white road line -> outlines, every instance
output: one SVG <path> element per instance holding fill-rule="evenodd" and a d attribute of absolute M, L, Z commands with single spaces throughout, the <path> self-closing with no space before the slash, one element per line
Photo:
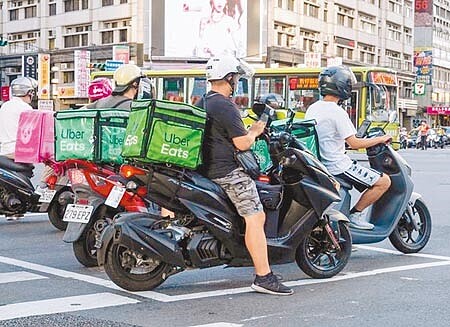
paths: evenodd
<path fill-rule="evenodd" d="M 254 292 L 250 287 L 245 287 L 193 293 L 178 295 L 168 295 L 153 291 L 132 292 L 124 290 L 116 285 L 111 281 L 104 279 L 63 270 L 32 263 L 11 258 L 0 256 L 0 263 L 8 264 L 28 269 L 66 278 L 70 278 L 97 285 L 154 300 L 162 302 L 171 302 L 221 296 Z M 420 269 L 450 265 L 450 257 L 438 256 L 423 254 L 414 254 L 414 256 L 431 259 L 439 259 L 443 261 L 408 265 L 377 269 L 355 273 L 351 273 L 340 275 L 327 279 L 307 279 L 284 282 L 289 286 L 299 286 L 326 283 L 376 275 L 378 274 Z M 394 254 L 405 255 L 399 252 L 375 247 L 358 245 L 362 249 Z M 412 254 L 407 255 L 412 257 Z"/>
<path fill-rule="evenodd" d="M 138 303 L 140 301 L 110 293 L 97 293 L 86 295 L 58 298 L 37 301 L 25 302 L 0 306 L 0 321 L 5 320 L 33 316 L 69 312 L 92 309 Z"/>
<path fill-rule="evenodd" d="M 132 294 L 140 295 L 140 292 L 133 292 L 127 291 L 114 284 L 112 281 L 99 278 L 92 276 L 86 275 L 64 270 L 24 261 L 2 256 L 0 256 L 0 263 L 2 263 L 40 272 L 57 276 L 65 278 L 70 278 L 81 281 L 105 287 L 111 289 L 118 290 Z M 161 293 L 150 291 L 146 291 L 144 297 L 152 299 L 163 302 L 167 302 L 170 296 Z"/>
<path fill-rule="evenodd" d="M 220 323 L 215 323 L 203 325 L 199 325 L 191 326 L 192 327 L 240 327 L 244 325 L 238 324 L 228 323 L 222 322 L 218 322 Z"/>
<path fill-rule="evenodd" d="M 0 273 L 0 284 L 7 283 L 19 282 L 26 281 L 42 279 L 46 279 L 48 277 L 46 277 L 28 272 L 22 271 L 17 271 L 19 272 L 14 272 Z"/>
<path fill-rule="evenodd" d="M 444 256 L 433 255 L 429 254 L 417 253 L 405 254 L 399 251 L 386 249 L 384 248 L 380 248 L 371 246 L 359 245 L 355 245 L 355 247 L 366 250 L 384 253 L 398 255 L 407 256 L 411 256 L 425 258 L 437 260 L 443 260 L 450 261 L 450 257 Z"/>

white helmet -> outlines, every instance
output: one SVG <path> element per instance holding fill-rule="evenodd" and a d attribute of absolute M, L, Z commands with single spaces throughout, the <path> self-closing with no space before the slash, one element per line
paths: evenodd
<path fill-rule="evenodd" d="M 220 55 L 222 56 L 213 57 L 208 60 L 206 67 L 206 76 L 208 81 L 219 80 L 223 79 L 231 73 L 240 75 L 239 77 L 247 78 L 248 79 L 252 77 L 254 73 L 254 70 L 249 64 L 242 60 L 230 55 Z"/>
<path fill-rule="evenodd" d="M 124 64 L 119 67 L 114 73 L 113 78 L 116 85 L 113 91 L 118 93 L 126 91 L 129 86 L 140 77 L 144 77 L 144 74 L 138 66 L 131 64 Z"/>
<path fill-rule="evenodd" d="M 34 79 L 30 77 L 19 77 L 12 81 L 10 86 L 11 88 L 11 92 L 12 96 L 19 97 L 23 97 L 29 95 L 34 96 L 37 94 L 38 82 Z"/>

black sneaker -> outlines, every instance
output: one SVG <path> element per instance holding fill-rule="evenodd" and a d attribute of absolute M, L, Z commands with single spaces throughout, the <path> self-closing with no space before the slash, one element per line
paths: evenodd
<path fill-rule="evenodd" d="M 289 295 L 293 294 L 293 290 L 282 284 L 279 280 L 276 275 L 275 276 L 272 272 L 264 276 L 256 276 L 254 282 L 250 287 L 257 292 L 275 295 Z"/>

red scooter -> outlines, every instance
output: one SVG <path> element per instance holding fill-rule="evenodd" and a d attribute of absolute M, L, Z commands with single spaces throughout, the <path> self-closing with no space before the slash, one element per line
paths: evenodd
<path fill-rule="evenodd" d="M 127 183 L 126 179 L 119 175 L 119 166 L 110 166 L 97 164 L 89 161 L 75 159 L 65 160 L 65 165 L 72 189 L 75 194 L 75 199 L 73 204 L 69 204 L 66 209 L 63 220 L 68 223 L 63 239 L 64 242 L 72 243 L 75 256 L 80 263 L 87 267 L 97 266 L 96 247 L 96 243 L 105 226 L 111 223 L 113 218 L 117 213 L 125 211 L 132 212 L 148 212 L 147 204 L 143 199 L 143 193 L 139 195 L 143 190 L 136 192 L 128 192 L 125 187 Z"/>

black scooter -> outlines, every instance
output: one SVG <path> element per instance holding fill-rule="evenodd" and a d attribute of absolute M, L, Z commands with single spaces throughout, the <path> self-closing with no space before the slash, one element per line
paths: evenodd
<path fill-rule="evenodd" d="M 66 223 L 62 221 L 66 205 L 73 201 L 73 194 L 70 188 L 67 178 L 52 178 L 53 182 L 48 184 L 49 188 L 44 194 L 35 193 L 35 189 L 31 182 L 34 166 L 30 164 L 17 163 L 10 159 L 4 156 L 0 156 L 0 214 L 7 216 L 20 216 L 28 212 L 48 212 L 49 218 L 52 225 L 61 230 L 66 229 Z"/>
<path fill-rule="evenodd" d="M 225 193 L 217 184 L 195 172 L 156 164 L 147 164 L 136 177 L 148 185 L 148 199 L 176 213 L 174 218 L 138 213 L 123 213 L 116 216 L 112 225 L 106 227 L 101 236 L 97 256 L 99 265 L 105 265 L 105 271 L 115 284 L 130 291 L 151 290 L 161 284 L 169 276 L 185 269 L 212 267 L 225 264 L 229 266 L 251 266 L 252 262 L 244 243 L 244 221 L 238 214 Z M 280 264 L 294 262 L 307 274 L 314 278 L 329 278 L 339 273 L 346 265 L 351 253 L 351 237 L 348 226 L 348 218 L 332 208 L 340 199 L 335 180 L 321 163 L 288 133 L 280 132 L 270 135 L 270 151 L 275 167 L 268 173 L 271 183 L 257 182 L 259 193 L 267 215 L 265 228 L 268 245 L 270 264 Z M 261 115 L 263 108 L 253 111 Z"/>

